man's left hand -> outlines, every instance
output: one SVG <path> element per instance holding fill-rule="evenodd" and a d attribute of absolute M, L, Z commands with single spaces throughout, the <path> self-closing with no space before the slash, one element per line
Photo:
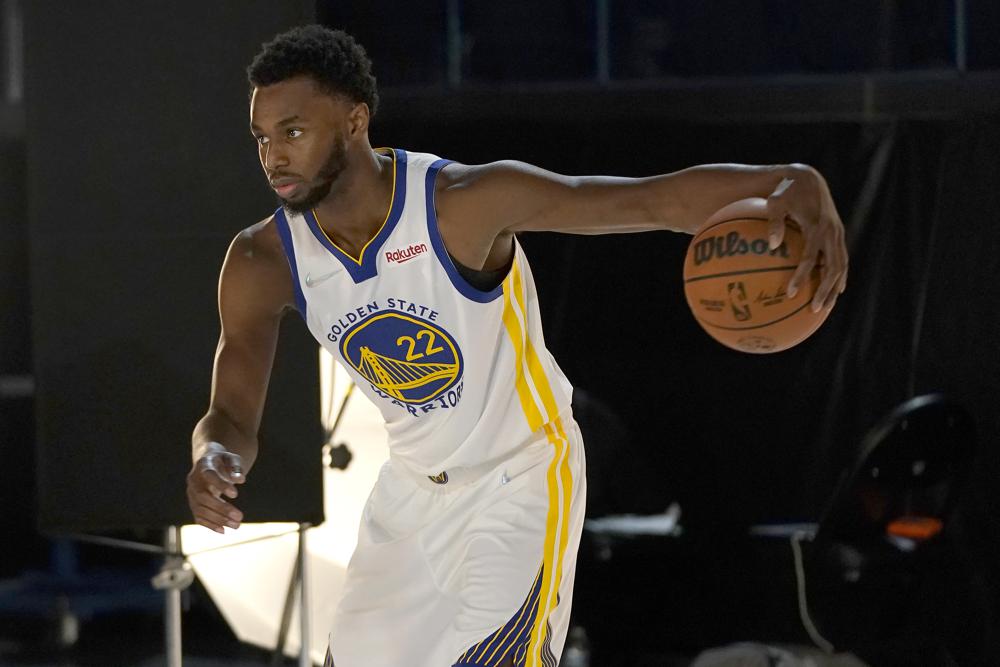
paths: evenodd
<path fill-rule="evenodd" d="M 820 261 L 820 283 L 812 300 L 813 312 L 832 308 L 838 296 L 846 287 L 848 260 L 844 227 L 824 178 L 816 169 L 802 164 L 791 164 L 789 168 L 790 174 L 782 180 L 767 200 L 770 247 L 774 249 L 780 246 L 783 240 L 786 219 L 790 219 L 802 230 L 804 245 L 802 258 L 789 282 L 787 290 L 789 297 L 794 297 L 802 283 Z"/>

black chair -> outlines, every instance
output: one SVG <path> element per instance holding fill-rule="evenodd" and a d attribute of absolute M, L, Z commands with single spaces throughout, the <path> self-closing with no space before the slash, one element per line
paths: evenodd
<path fill-rule="evenodd" d="M 895 409 L 865 436 L 855 466 L 845 474 L 811 538 L 800 533 L 793 538 L 801 620 L 816 644 L 862 652 L 880 645 L 898 653 L 899 647 L 934 647 L 935 612 L 948 588 L 940 583 L 955 572 L 955 506 L 967 478 L 975 451 L 975 430 L 972 416 L 960 405 L 939 393 L 912 398 Z"/>

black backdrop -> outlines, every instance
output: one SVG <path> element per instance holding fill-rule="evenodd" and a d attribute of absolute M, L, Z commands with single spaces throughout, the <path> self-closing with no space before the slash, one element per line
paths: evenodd
<path fill-rule="evenodd" d="M 262 42 L 284 27 L 312 20 L 311 2 L 169 3 L 137 5 L 124 0 L 99 4 L 32 1 L 26 5 L 26 86 L 33 334 L 37 394 L 39 523 L 48 530 L 85 530 L 178 524 L 191 521 L 184 497 L 184 476 L 190 466 L 190 432 L 207 407 L 212 359 L 219 330 L 215 299 L 218 269 L 234 233 L 267 215 L 275 206 L 259 168 L 249 131 L 244 68 Z M 315 349 L 299 319 L 286 318 L 262 429 L 262 454 L 240 503 L 249 520 L 322 520 L 318 375 Z"/>
<path fill-rule="evenodd" d="M 984 568 L 995 605 L 1000 563 L 1000 530 L 991 519 L 997 512 L 1000 358 L 995 341 L 1000 325 L 990 289 L 1000 261 L 995 156 L 1000 150 L 998 119 L 881 123 L 693 123 L 631 114 L 628 93 L 619 92 L 618 116 L 539 121 L 531 108 L 518 119 L 412 116 L 402 99 L 387 93 L 372 132 L 373 143 L 430 151 L 469 163 L 513 157 L 566 173 L 652 174 L 705 162 L 810 162 L 826 173 L 848 228 L 852 257 L 850 286 L 828 321 L 814 337 L 792 350 L 772 356 L 745 356 L 720 347 L 698 329 L 684 303 L 679 272 L 687 238 L 670 233 L 592 238 L 542 234 L 524 236 L 542 299 L 548 344 L 574 383 L 614 406 L 634 436 L 628 451 L 649 478 L 617 493 L 615 511 L 656 511 L 679 499 L 689 533 L 742 532 L 751 522 L 816 518 L 867 428 L 910 394 L 942 390 L 966 404 L 979 423 L 980 455 L 963 509 L 971 553 Z M 178 522 L 187 518 L 182 495 L 189 429 L 204 409 L 215 336 L 214 281 L 223 252 L 233 232 L 266 214 L 270 203 L 248 144 L 242 69 L 261 41 L 288 24 L 308 19 L 307 3 L 173 4 L 158 13 L 133 14 L 131 2 L 101 5 L 117 16 L 113 28 L 73 5 L 44 1 L 28 6 L 28 112 L 32 298 L 38 402 L 41 520 L 44 526 L 78 528 Z M 318 444 L 314 349 L 292 318 L 288 319 L 264 428 L 265 451 L 246 502 L 255 519 L 316 517 L 319 472 L 310 442 Z M 288 465 L 314 474 L 315 485 L 278 483 Z"/>
<path fill-rule="evenodd" d="M 998 395 L 1000 358 L 985 342 L 998 328 L 991 301 L 980 296 L 996 266 L 995 169 L 988 157 L 998 129 L 992 121 L 724 125 L 643 121 L 627 124 L 595 121 L 585 126 L 567 123 L 409 123 L 385 113 L 374 133 L 378 142 L 434 152 L 467 162 L 513 157 L 566 173 L 652 174 L 705 162 L 809 162 L 826 173 L 846 225 L 852 254 L 849 288 L 822 329 L 804 344 L 780 354 L 757 356 L 738 354 L 715 344 L 696 326 L 684 301 L 679 269 L 689 236 L 665 233 L 595 237 L 543 234 L 523 235 L 546 311 L 547 342 L 575 384 L 614 404 L 646 442 L 646 454 L 660 467 L 663 500 L 688 495 L 692 511 L 737 516 L 743 521 L 810 516 L 818 513 L 841 467 L 852 460 L 859 438 L 880 416 L 912 394 L 944 389 L 967 404 L 979 420 L 987 459 L 994 459 L 987 445 L 999 430 L 994 403 Z M 737 506 L 705 484 L 711 478 L 743 499 Z"/>
<path fill-rule="evenodd" d="M 823 327 L 802 345 L 776 355 L 744 355 L 719 346 L 698 328 L 685 304 L 680 270 L 688 238 L 670 233 L 592 237 L 545 234 L 521 235 L 538 283 L 547 343 L 574 384 L 608 403 L 622 416 L 634 439 L 619 454 L 587 453 L 605 467 L 587 474 L 622 479 L 616 468 L 628 467 L 632 483 L 615 490 L 608 511 L 660 511 L 675 499 L 682 504 L 689 543 L 681 549 L 684 572 L 701 582 L 682 591 L 666 586 L 662 594 L 686 600 L 670 618 L 668 643 L 695 645 L 739 639 L 749 617 L 761 614 L 739 538 L 754 523 L 817 520 L 843 471 L 854 462 L 863 435 L 887 412 L 912 395 L 942 391 L 962 402 L 976 418 L 980 445 L 975 473 L 962 502 L 963 545 L 978 585 L 986 583 L 989 601 L 978 601 L 974 625 L 950 621 L 941 631 L 958 656 L 997 657 L 996 608 L 1000 586 L 1000 529 L 992 518 L 998 510 L 1000 362 L 996 346 L 1000 323 L 991 287 L 1000 259 L 995 157 L 1000 149 L 1000 122 L 994 118 L 873 123 L 683 123 L 645 118 L 627 122 L 596 119 L 588 123 L 517 121 L 407 122 L 404 111 L 387 100 L 374 140 L 470 162 L 516 157 L 563 173 L 653 174 L 708 162 L 809 162 L 826 174 L 848 231 L 851 261 L 848 289 Z M 662 618 L 663 606 L 656 594 L 638 598 L 625 594 L 636 618 Z M 603 605 L 620 593 L 580 580 L 581 599 Z M 666 576 L 677 563 L 664 556 L 657 569 Z"/>

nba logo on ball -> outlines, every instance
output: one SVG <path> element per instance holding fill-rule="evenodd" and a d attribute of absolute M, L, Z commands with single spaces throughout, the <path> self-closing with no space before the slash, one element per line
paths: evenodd
<path fill-rule="evenodd" d="M 684 286 L 687 302 L 697 321 L 708 334 L 727 347 L 748 353 L 769 353 L 787 349 L 799 343 L 815 332 L 829 314 L 828 309 L 815 314 L 809 306 L 820 281 L 820 266 L 815 267 L 793 298 L 785 290 L 801 258 L 804 242 L 801 232 L 796 225 L 787 222 L 782 245 L 772 251 L 769 247 L 766 199 L 752 198 L 732 203 L 711 216 L 691 241 L 684 263 Z"/>

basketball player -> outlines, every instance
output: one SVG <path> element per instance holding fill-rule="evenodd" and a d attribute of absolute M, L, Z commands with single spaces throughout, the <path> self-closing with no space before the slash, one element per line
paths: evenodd
<path fill-rule="evenodd" d="M 843 228 L 824 178 L 807 166 L 706 165 L 651 178 L 568 177 L 512 160 L 471 166 L 401 149 L 372 149 L 367 132 L 379 98 L 365 51 L 344 33 L 312 25 L 282 34 L 264 46 L 248 69 L 251 87 L 250 126 L 264 172 L 282 205 L 274 214 L 237 234 L 221 271 L 219 297 L 222 332 L 216 355 L 210 407 L 193 431 L 193 466 L 186 484 L 194 521 L 216 531 L 238 527 L 244 516 L 232 503 L 258 455 L 257 435 L 281 317 L 296 309 L 320 343 L 336 356 L 385 417 L 390 455 L 369 498 L 330 637 L 327 663 L 339 667 L 556 666 L 567 634 L 577 548 L 582 529 L 585 489 L 583 445 L 569 408 L 572 388 L 545 347 L 532 273 L 515 233 L 539 230 L 591 234 L 670 230 L 691 234 L 713 212 L 730 202 L 752 196 L 768 197 L 772 247 L 780 245 L 786 216 L 800 223 L 806 239 L 806 256 L 791 279 L 790 294 L 823 255 L 823 276 L 812 307 L 829 309 L 845 286 L 847 262 Z"/>

